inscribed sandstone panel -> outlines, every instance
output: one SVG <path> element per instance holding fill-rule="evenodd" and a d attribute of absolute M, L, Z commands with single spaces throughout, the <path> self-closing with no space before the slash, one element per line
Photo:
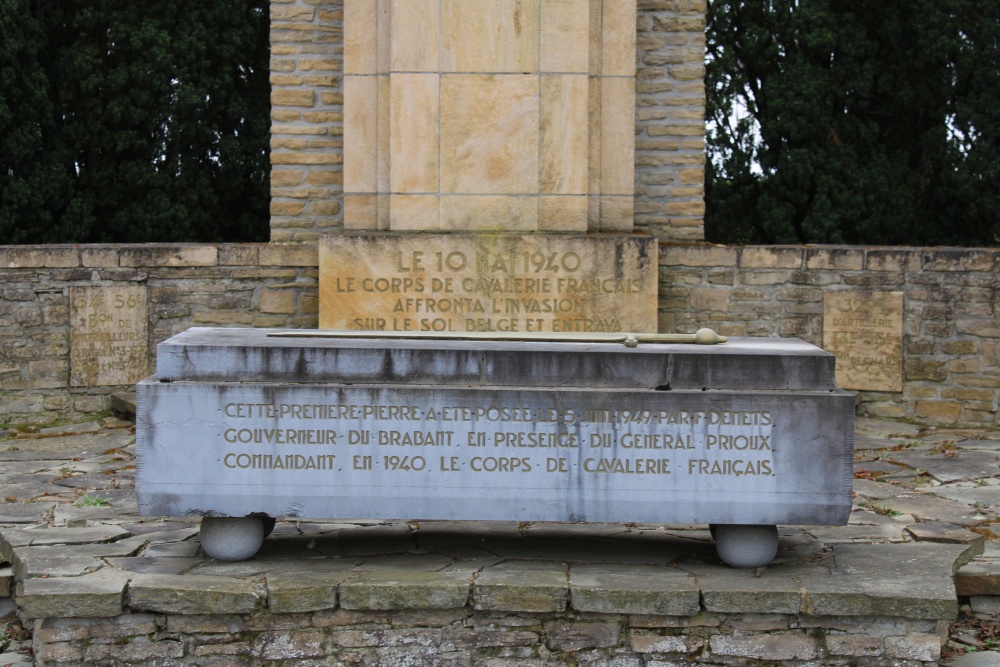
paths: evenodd
<path fill-rule="evenodd" d="M 837 356 L 836 377 L 838 385 L 844 388 L 873 391 L 902 391 L 902 334 L 903 292 L 864 292 L 828 292 L 824 299 L 824 319 L 823 348 Z"/>
<path fill-rule="evenodd" d="M 71 370 L 71 386 L 113 386 L 133 384 L 148 375 L 148 337 L 147 292 L 145 287 L 70 287 L 71 348 L 70 352 Z"/>
<path fill-rule="evenodd" d="M 326 329 L 365 330 L 562 332 L 597 331 L 655 332 L 657 324 L 657 246 L 655 238 L 611 234 L 599 237 L 557 235 L 431 234 L 412 236 L 353 234 L 322 238 L 320 246 L 320 327 Z"/>

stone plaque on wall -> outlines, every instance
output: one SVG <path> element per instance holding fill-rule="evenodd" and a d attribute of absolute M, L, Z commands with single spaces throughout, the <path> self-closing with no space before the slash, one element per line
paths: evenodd
<path fill-rule="evenodd" d="M 71 386 L 114 386 L 132 384 L 148 375 L 148 342 L 147 291 L 144 286 L 129 287 L 70 287 L 71 348 Z"/>
<path fill-rule="evenodd" d="M 824 326 L 823 343 L 826 350 L 836 355 L 836 377 L 838 385 L 844 388 L 873 391 L 902 391 L 902 336 L 903 292 L 828 292 L 824 298 Z"/>
<path fill-rule="evenodd" d="M 628 235 L 577 236 L 567 235 L 424 234 L 420 235 L 353 234 L 325 237 L 320 244 L 320 328 L 344 330 L 566 332 L 608 331 L 651 332 L 657 331 L 657 244 L 654 238 Z"/>

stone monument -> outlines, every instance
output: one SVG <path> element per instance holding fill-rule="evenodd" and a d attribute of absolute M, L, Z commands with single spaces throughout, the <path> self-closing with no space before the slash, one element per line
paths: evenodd
<path fill-rule="evenodd" d="M 137 498 L 143 515 L 203 515 L 202 545 L 212 557 L 239 560 L 253 555 L 276 517 L 606 522 L 704 523 L 714 526 L 720 556 L 733 566 L 756 567 L 769 563 L 778 548 L 776 524 L 844 524 L 851 509 L 854 397 L 834 387 L 834 356 L 795 339 L 732 339 L 720 345 L 648 343 L 643 335 L 591 333 L 560 340 L 558 334 L 518 334 L 499 341 L 477 332 L 445 338 L 387 337 L 270 330 L 192 329 L 159 345 L 156 375 L 137 385 Z"/>
<path fill-rule="evenodd" d="M 657 251 L 654 238 L 633 234 L 636 0 L 346 0 L 344 6 L 344 224 L 349 233 L 326 236 L 320 243 L 320 327 L 359 330 L 498 331 L 656 331 Z"/>

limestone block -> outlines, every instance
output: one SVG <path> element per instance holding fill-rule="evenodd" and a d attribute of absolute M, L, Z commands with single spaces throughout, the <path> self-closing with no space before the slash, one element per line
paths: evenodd
<path fill-rule="evenodd" d="M 710 645 L 712 652 L 719 655 L 766 660 L 810 660 L 819 656 L 819 649 L 814 638 L 805 636 L 785 635 L 730 636 L 717 635 L 710 638 Z"/>
<path fill-rule="evenodd" d="M 477 579 L 473 587 L 474 609 L 490 611 L 524 611 L 539 612 L 564 611 L 567 605 L 568 591 L 568 584 L 564 566 L 557 563 L 527 562 L 513 562 L 508 566 L 502 565 L 484 570 Z"/>
<path fill-rule="evenodd" d="M 356 230 L 378 230 L 377 213 L 377 195 L 344 195 L 344 208 L 345 228 Z"/>
<path fill-rule="evenodd" d="M 559 72 L 588 73 L 590 53 L 590 0 L 541 0 L 540 35 L 541 42 L 540 61 L 540 71 L 545 72 Z"/>
<path fill-rule="evenodd" d="M 449 331 L 467 331 L 468 319 L 489 319 L 486 311 L 502 313 L 512 307 L 506 301 L 525 299 L 530 307 L 539 299 L 562 301 L 571 312 L 541 312 L 531 315 L 533 331 L 552 331 L 558 325 L 577 326 L 602 324 L 628 331 L 653 331 L 656 326 L 657 283 L 655 242 L 647 238 L 620 236 L 522 236 L 426 234 L 413 237 L 359 234 L 325 238 L 320 247 L 320 323 L 322 328 L 353 329 L 369 319 L 374 326 L 381 320 L 384 328 L 407 329 L 443 316 L 429 313 L 411 299 L 458 299 L 482 308 L 480 312 L 443 314 Z M 448 206 L 478 199 L 521 200 L 523 208 L 492 209 L 480 203 L 453 223 L 457 226 L 471 223 L 474 211 L 495 210 L 497 223 L 537 211 L 533 197 L 441 197 L 443 222 L 447 223 L 452 215 Z M 398 290 L 375 291 L 374 280 L 398 281 Z M 498 281 L 488 294 L 476 289 L 481 279 Z M 524 317 L 517 317 L 519 330 L 529 326 Z M 502 319 L 508 324 L 510 317 L 493 316 L 493 327 Z M 579 291 L 591 285 L 601 285 L 601 290 Z M 613 320 L 607 320 L 607 313 L 614 313 Z"/>
<path fill-rule="evenodd" d="M 631 231 L 633 227 L 633 219 L 634 201 L 631 196 L 601 196 L 600 201 L 600 231 L 606 232 L 611 231 Z"/>
<path fill-rule="evenodd" d="M 634 190 L 634 152 L 635 130 L 634 114 L 635 98 L 634 80 L 630 78 L 603 78 L 601 84 L 601 193 L 607 195 L 611 194 L 632 195 Z"/>
<path fill-rule="evenodd" d="M 130 584 L 128 592 L 128 605 L 132 609 L 174 614 L 230 614 L 251 613 L 257 608 L 258 599 L 254 583 L 220 576 L 194 575 L 179 576 L 152 574 L 141 574 L 135 576 Z"/>
<path fill-rule="evenodd" d="M 344 108 L 344 150 L 345 154 L 344 177 L 344 191 L 350 193 L 374 193 L 378 186 L 378 152 L 374 149 L 378 144 L 378 77 L 366 76 L 344 76 L 345 99 Z"/>
<path fill-rule="evenodd" d="M 448 609 L 465 607 L 469 597 L 472 577 L 472 573 L 467 571 L 427 572 L 400 570 L 367 573 L 341 584 L 341 608 L 348 609 L 379 610 L 402 609 Z"/>
<path fill-rule="evenodd" d="M 636 64 L 636 0 L 603 0 L 602 42 L 602 76 L 635 76 Z"/>
<path fill-rule="evenodd" d="M 741 267 L 748 268 L 791 269 L 799 269 L 802 264 L 802 248 L 753 247 L 746 247 L 742 249 L 741 260 Z"/>
<path fill-rule="evenodd" d="M 539 65 L 539 0 L 441 0 L 441 65 L 444 72 L 537 72 Z"/>
<path fill-rule="evenodd" d="M 540 140 L 540 192 L 548 194 L 587 194 L 588 141 L 588 103 L 589 85 L 586 75 L 542 75 L 540 84 L 541 102 Z"/>
<path fill-rule="evenodd" d="M 450 194 L 529 194 L 538 192 L 539 155 L 538 144 L 539 110 L 539 77 L 526 75 L 456 75 L 442 76 L 441 91 L 441 191 Z"/>
<path fill-rule="evenodd" d="M 59 578 L 40 578 L 28 579 L 19 585 L 18 601 L 22 614 L 27 618 L 70 617 L 103 617 L 116 616 L 122 613 L 125 587 L 129 580 L 125 577 L 96 574 L 83 577 Z"/>
<path fill-rule="evenodd" d="M 620 626 L 614 622 L 570 622 L 561 620 L 546 623 L 545 627 L 548 647 L 558 651 L 577 651 L 587 648 L 606 648 L 618 646 L 620 632 Z"/>
<path fill-rule="evenodd" d="M 532 231 L 538 228 L 538 199 L 528 196 L 483 195 L 444 195 L 440 201 L 440 229 L 455 231 Z"/>
<path fill-rule="evenodd" d="M 704 639 L 691 636 L 663 636 L 655 634 L 632 632 L 630 639 L 630 643 L 633 650 L 640 653 L 693 653 L 700 650 L 704 644 Z"/>
<path fill-rule="evenodd" d="M 397 231 L 438 230 L 441 226 L 439 212 L 439 197 L 435 195 L 394 195 L 390 195 L 390 230 Z"/>
<path fill-rule="evenodd" d="M 390 189 L 391 193 L 429 193 L 438 191 L 438 151 L 439 141 L 438 124 L 440 92 L 438 75 L 432 74 L 393 73 L 389 79 L 390 91 Z"/>
<path fill-rule="evenodd" d="M 538 229 L 542 231 L 557 231 L 564 232 L 573 231 L 582 232 L 587 230 L 588 224 L 588 197 L 581 195 L 574 196 L 544 196 L 539 199 L 538 220 Z"/>
<path fill-rule="evenodd" d="M 902 292 L 839 291 L 824 294 L 823 347 L 838 356 L 837 383 L 844 388 L 877 391 L 901 391 L 903 384 L 903 356 L 902 347 L 904 296 Z"/>
<path fill-rule="evenodd" d="M 390 46 L 391 68 L 392 72 L 435 72 L 439 70 L 439 48 L 438 29 L 440 16 L 438 0 L 406 0 L 393 3 L 391 9 Z"/>
<path fill-rule="evenodd" d="M 699 608 L 699 597 L 698 586 L 694 579 L 681 572 L 653 575 L 648 572 L 624 574 L 602 572 L 596 567 L 574 566 L 571 571 L 570 583 L 571 606 L 578 611 L 605 613 L 613 610 L 617 613 L 682 616 L 696 614 Z"/>

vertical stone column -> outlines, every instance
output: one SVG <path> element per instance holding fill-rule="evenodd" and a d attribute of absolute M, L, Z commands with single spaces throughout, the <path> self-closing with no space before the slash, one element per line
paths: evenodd
<path fill-rule="evenodd" d="M 632 230 L 634 178 L 635 47 L 636 0 L 344 0 L 344 227 L 357 230 L 486 231 L 625 231 Z"/>
<path fill-rule="evenodd" d="M 342 117 L 341 64 L 342 16 L 340 0 L 287 1 L 271 3 L 271 198 L 271 242 L 315 242 L 319 235 L 341 225 L 343 218 L 340 198 L 342 183 Z"/>

